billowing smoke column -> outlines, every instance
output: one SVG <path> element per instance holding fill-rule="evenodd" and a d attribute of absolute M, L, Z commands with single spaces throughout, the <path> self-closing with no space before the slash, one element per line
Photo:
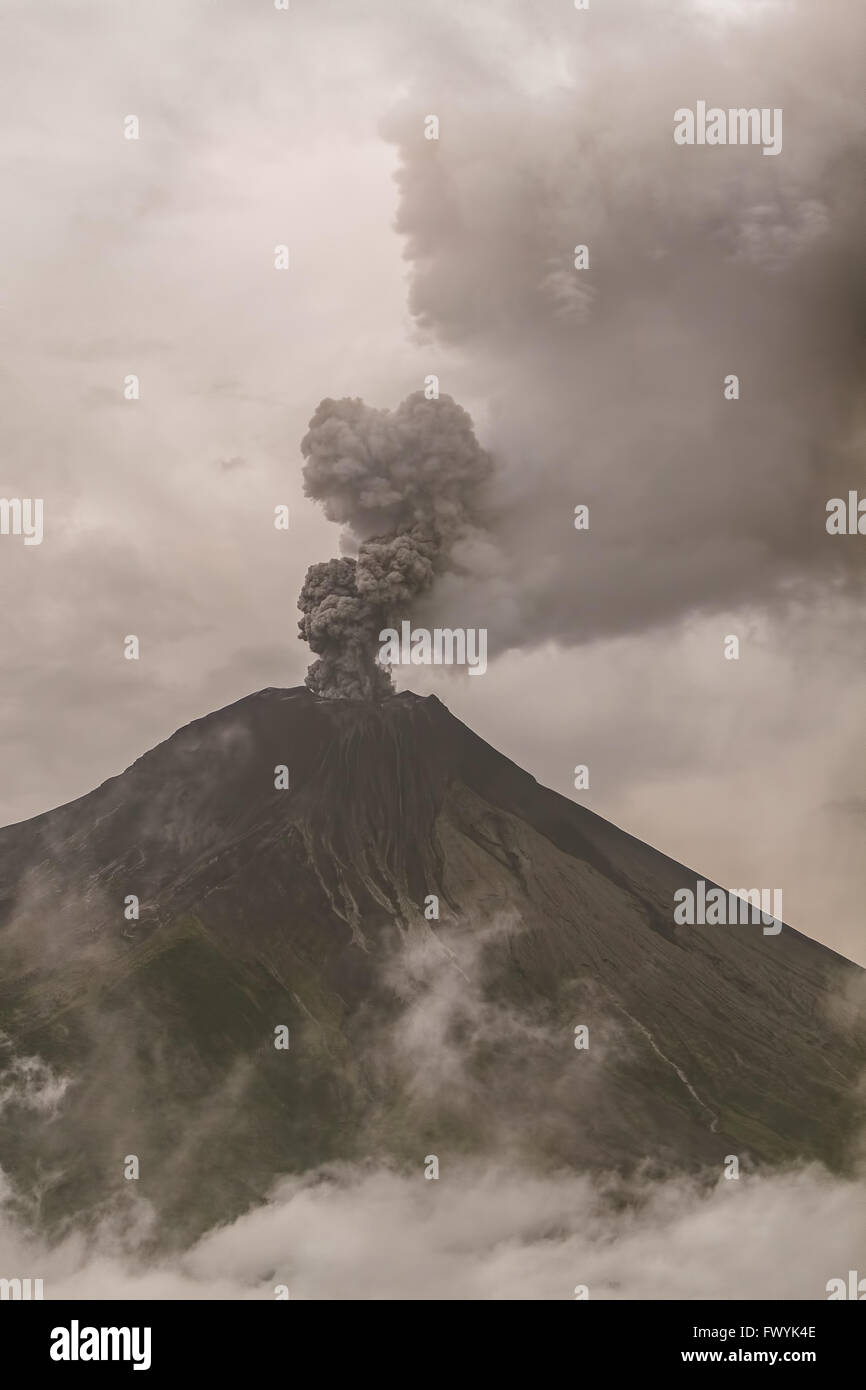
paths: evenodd
<path fill-rule="evenodd" d="M 314 693 L 329 698 L 381 699 L 393 690 L 389 672 L 377 661 L 380 631 L 409 616 L 412 603 L 429 590 L 438 575 L 455 567 L 454 549 L 458 541 L 468 540 L 479 524 L 481 486 L 489 475 L 492 461 L 476 440 L 470 416 L 447 395 L 431 401 L 417 391 L 392 411 L 370 408 L 360 398 L 321 401 L 300 448 L 307 461 L 303 469 L 305 494 L 321 502 L 329 519 L 342 523 L 358 546 L 357 558 L 344 556 L 310 566 L 297 604 L 303 615 L 298 632 L 318 656 L 306 675 L 306 684 Z"/>

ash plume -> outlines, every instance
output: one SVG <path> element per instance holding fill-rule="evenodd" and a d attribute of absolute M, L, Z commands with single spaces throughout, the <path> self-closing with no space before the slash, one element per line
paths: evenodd
<path fill-rule="evenodd" d="M 326 399 L 319 404 L 300 447 L 306 460 L 303 472 L 305 495 L 322 502 L 326 517 L 343 525 L 346 545 L 357 544 L 357 557 L 345 555 L 312 565 L 308 571 L 297 603 L 302 613 L 298 633 L 317 655 L 306 676 L 307 688 L 325 698 L 381 699 L 393 690 L 390 672 L 377 661 L 380 631 L 407 616 L 414 602 L 446 571 L 460 572 L 454 549 L 470 540 L 480 526 L 483 487 L 492 469 L 490 457 L 478 444 L 470 416 L 447 395 L 429 401 L 421 391 L 409 395 L 394 411 L 372 408 L 358 398 Z"/>

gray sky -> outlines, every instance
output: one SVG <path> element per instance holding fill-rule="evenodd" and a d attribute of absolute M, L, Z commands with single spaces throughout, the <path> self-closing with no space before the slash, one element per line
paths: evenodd
<path fill-rule="evenodd" d="M 71 0 L 40 6 L 7 0 L 0 19 L 4 205 L 2 240 L 2 496 L 45 498 L 45 540 L 39 547 L 1 536 L 3 682 L 0 822 L 22 819 L 86 792 L 184 723 L 263 686 L 300 684 L 310 655 L 296 636 L 296 599 L 307 565 L 339 553 L 339 532 L 302 493 L 300 442 L 321 397 L 359 396 L 375 407 L 394 407 L 430 373 L 470 414 L 496 466 L 488 501 L 488 534 L 423 609 L 430 622 L 488 626 L 492 665 L 482 679 L 414 672 L 397 684 L 437 693 L 478 732 L 545 782 L 711 877 L 734 886 L 781 886 L 790 923 L 862 961 L 860 845 L 865 823 L 860 537 L 827 537 L 823 506 L 863 476 L 863 207 L 862 6 L 842 0 L 742 7 L 598 0 L 583 14 L 565 0 L 438 0 L 293 0 L 288 14 L 237 0 Z M 699 100 L 784 108 L 784 150 L 676 148 L 672 112 Z M 590 532 L 573 531 L 575 503 L 590 503 Z M 572 269 L 574 244 L 590 244 L 591 271 Z M 742 400 L 723 401 L 723 377 L 741 375 Z M 574 764 L 590 765 L 590 792 L 572 790 Z M 123 637 L 140 636 L 141 661 L 123 660 Z M 290 271 L 273 270 L 275 244 L 290 245 Z M 425 114 L 440 116 L 440 141 L 423 140 Z M 723 660 L 723 639 L 740 635 L 740 662 Z M 272 527 L 277 503 L 293 512 L 288 533 Z M 140 376 L 141 400 L 122 399 L 127 374 Z M 141 120 L 139 141 L 122 138 L 127 114 Z"/>

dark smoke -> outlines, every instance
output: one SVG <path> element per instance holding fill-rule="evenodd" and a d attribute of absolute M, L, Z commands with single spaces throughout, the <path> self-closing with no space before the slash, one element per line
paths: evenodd
<path fill-rule="evenodd" d="M 357 558 L 344 556 L 310 566 L 297 603 L 303 615 L 298 633 L 318 656 L 305 676 L 311 691 L 326 698 L 382 699 L 393 689 L 389 671 L 378 664 L 379 632 L 409 616 L 413 603 L 430 589 L 439 574 L 460 569 L 454 553 L 457 542 L 468 542 L 479 525 L 482 486 L 491 471 L 491 460 L 477 442 L 470 416 L 447 395 L 433 401 L 416 391 L 392 411 L 370 408 L 360 398 L 321 401 L 300 448 L 307 461 L 303 470 L 305 494 L 322 502 L 327 518 L 345 525 L 349 540 L 358 543 Z"/>

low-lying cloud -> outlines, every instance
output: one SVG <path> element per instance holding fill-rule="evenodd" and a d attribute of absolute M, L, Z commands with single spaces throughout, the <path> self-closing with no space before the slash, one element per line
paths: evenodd
<path fill-rule="evenodd" d="M 603 1186 L 572 1172 L 543 1176 L 501 1164 L 443 1164 L 438 1180 L 424 1180 L 421 1164 L 411 1177 L 377 1165 L 320 1170 L 280 1184 L 266 1205 L 203 1238 L 179 1258 L 161 1262 L 137 1257 L 105 1233 L 95 1245 L 76 1237 L 50 1249 L 33 1242 L 6 1221 L 0 1227 L 0 1270 L 45 1279 L 45 1298 L 106 1299 L 273 1299 L 278 1285 L 287 1286 L 292 1299 L 363 1300 L 569 1300 L 578 1284 L 588 1286 L 590 1300 L 621 1299 L 825 1299 L 827 1282 L 857 1267 L 866 1239 L 866 1220 L 860 1184 L 836 1180 L 820 1168 L 720 1181 L 709 1190 L 687 1179 L 635 1188 L 614 1206 Z"/>

